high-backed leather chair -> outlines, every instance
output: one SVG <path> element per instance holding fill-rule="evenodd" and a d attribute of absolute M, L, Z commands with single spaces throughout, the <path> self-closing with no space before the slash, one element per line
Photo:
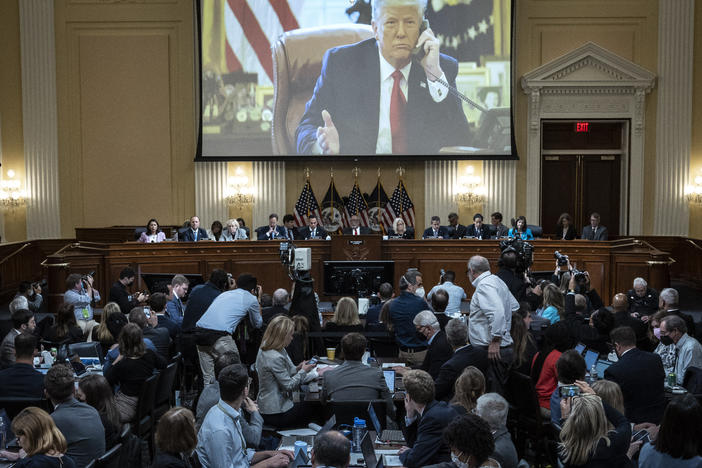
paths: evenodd
<path fill-rule="evenodd" d="M 324 53 L 330 48 L 362 41 L 373 36 L 372 28 L 368 25 L 348 24 L 336 25 L 295 30 L 282 34 L 272 47 L 274 74 L 274 111 L 272 127 L 272 141 L 274 155 L 296 154 L 296 145 L 295 132 L 304 112 L 307 101 L 311 98 L 316 81 L 320 74 Z"/>

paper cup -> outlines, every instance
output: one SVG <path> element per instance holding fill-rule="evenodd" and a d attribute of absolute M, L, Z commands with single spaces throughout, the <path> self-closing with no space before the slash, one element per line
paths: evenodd
<path fill-rule="evenodd" d="M 331 347 L 332 348 L 326 348 L 327 358 L 330 360 L 335 360 L 335 348 Z"/>

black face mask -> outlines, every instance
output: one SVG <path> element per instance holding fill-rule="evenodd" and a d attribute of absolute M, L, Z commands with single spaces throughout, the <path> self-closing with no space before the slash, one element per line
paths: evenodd
<path fill-rule="evenodd" d="M 674 343 L 673 339 L 669 336 L 667 335 L 662 335 L 660 338 L 661 343 L 666 346 L 668 346 Z"/>

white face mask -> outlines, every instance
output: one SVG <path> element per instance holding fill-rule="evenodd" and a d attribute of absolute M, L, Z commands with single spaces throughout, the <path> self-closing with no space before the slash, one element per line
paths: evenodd
<path fill-rule="evenodd" d="M 424 298 L 425 294 L 425 291 L 423 287 L 421 287 L 417 289 L 416 288 L 415 295 L 421 298 Z"/>
<path fill-rule="evenodd" d="M 461 461 L 460 461 L 459 457 L 452 452 L 451 455 L 451 461 L 459 468 L 468 468 L 468 464 Z"/>

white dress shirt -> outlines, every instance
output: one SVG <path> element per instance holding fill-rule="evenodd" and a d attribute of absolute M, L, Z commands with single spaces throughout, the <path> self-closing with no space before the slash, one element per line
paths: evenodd
<path fill-rule="evenodd" d="M 501 337 L 501 347 L 510 346 L 513 342 L 510 332 L 512 312 L 519 309 L 519 305 L 504 282 L 497 276 L 487 271 L 478 276 L 472 283 L 475 288 L 470 305 L 469 328 L 469 335 L 470 343 L 476 346 L 488 346 L 494 337 Z"/>
<path fill-rule="evenodd" d="M 447 292 L 449 300 L 445 312 L 449 317 L 455 318 L 461 316 L 461 303 L 463 299 L 467 298 L 467 297 L 463 288 L 448 281 L 443 282 L 445 283 L 434 286 L 427 295 L 427 299 L 430 300 L 437 290 L 443 289 Z"/>
<path fill-rule="evenodd" d="M 376 145 L 376 154 L 392 154 L 392 139 L 390 119 L 390 109 L 391 97 L 394 81 L 391 75 L 394 73 L 395 69 L 383 56 L 379 48 L 380 72 L 380 88 L 378 137 Z M 437 81 L 426 80 L 430 94 L 435 102 L 441 102 L 448 96 L 448 88 Z M 400 81 L 400 85 L 402 92 L 406 99 L 408 95 L 408 84 L 407 80 L 409 76 L 412 63 L 411 62 L 401 69 L 402 77 Z M 441 73 L 440 80 L 446 81 L 445 74 Z"/>

